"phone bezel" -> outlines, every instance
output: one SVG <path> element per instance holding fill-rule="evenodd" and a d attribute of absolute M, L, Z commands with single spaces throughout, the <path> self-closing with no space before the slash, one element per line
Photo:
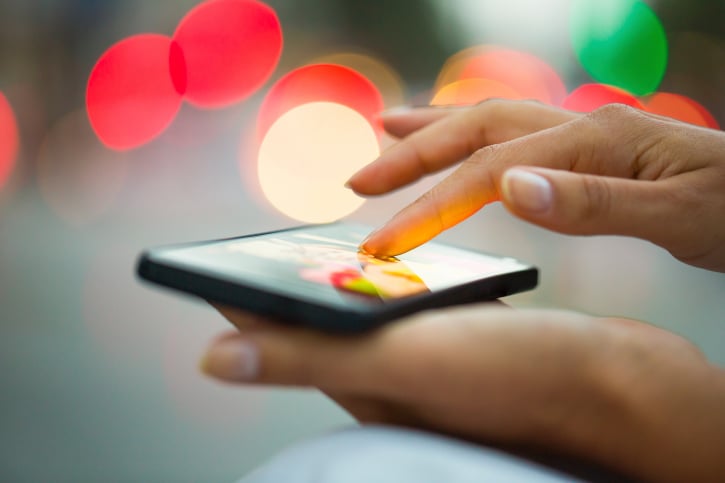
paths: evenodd
<path fill-rule="evenodd" d="M 393 320 L 424 310 L 477 302 L 488 301 L 535 288 L 538 283 L 538 269 L 530 264 L 518 270 L 465 283 L 433 292 L 423 293 L 388 301 L 384 304 L 367 307 L 353 306 L 342 308 L 319 301 L 297 298 L 257 287 L 253 284 L 221 278 L 189 265 L 170 263 L 159 256 L 162 252 L 285 232 L 340 224 L 339 222 L 325 225 L 306 225 L 234 237 L 163 246 L 144 251 L 139 258 L 136 271 L 141 279 L 214 302 L 235 307 L 290 324 L 307 326 L 333 332 L 359 332 L 371 329 Z M 464 249 L 474 253 L 484 253 L 473 250 Z"/>

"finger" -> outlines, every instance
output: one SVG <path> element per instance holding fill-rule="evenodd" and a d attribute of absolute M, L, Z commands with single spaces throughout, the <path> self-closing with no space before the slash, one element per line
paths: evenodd
<path fill-rule="evenodd" d="M 464 317 L 479 319 L 495 331 L 495 327 L 510 327 L 506 321 L 517 320 L 517 313 L 498 304 L 481 304 L 442 311 L 429 311 L 400 320 L 367 334 L 351 336 L 334 335 L 293 327 L 271 327 L 264 324 L 249 328 L 242 333 L 230 331 L 212 342 L 201 364 L 202 370 L 211 376 L 227 382 L 268 384 L 317 387 L 329 394 L 361 395 L 366 397 L 405 400 L 411 387 L 421 391 L 421 374 L 448 373 L 453 360 L 443 363 L 450 355 L 450 348 L 466 340 L 466 331 L 452 321 Z"/>
<path fill-rule="evenodd" d="M 405 405 L 392 402 L 388 400 L 344 393 L 339 393 L 327 391 L 325 394 L 349 413 L 354 418 L 361 423 L 366 424 L 393 424 L 397 426 L 415 426 L 420 428 L 421 422 L 410 409 Z"/>
<path fill-rule="evenodd" d="M 402 210 L 380 229 L 372 233 L 361 245 L 361 249 L 376 256 L 395 256 L 422 244 L 476 212 L 486 204 L 499 199 L 499 179 L 508 167 L 521 163 L 533 164 L 561 169 L 571 169 L 582 157 L 590 155 L 589 151 L 579 143 L 574 141 L 579 136 L 596 140 L 596 132 L 581 132 L 589 127 L 589 123 L 568 123 L 563 125 L 536 133 L 505 143 L 483 148 L 470 157 L 453 173 L 413 203 Z"/>
<path fill-rule="evenodd" d="M 267 325 L 276 323 L 274 320 L 236 308 L 213 302 L 209 302 L 212 307 L 213 307 L 234 326 L 241 330 L 252 328 L 258 326 L 267 324 Z"/>
<path fill-rule="evenodd" d="M 434 106 L 417 108 L 403 107 L 390 110 L 382 113 L 381 118 L 386 131 L 393 136 L 400 138 L 407 136 L 416 131 L 443 118 L 456 113 L 459 113 L 468 107 L 435 107 Z"/>
<path fill-rule="evenodd" d="M 648 238 L 660 231 L 662 220 L 674 217 L 679 210 L 671 204 L 671 182 L 666 181 L 654 182 L 575 173 L 559 170 L 531 167 L 518 167 L 507 170 L 502 177 L 502 192 L 504 205 L 514 214 L 530 222 L 561 233 L 581 235 L 604 234 L 616 234 Z"/>
<path fill-rule="evenodd" d="M 379 390 L 379 377 L 385 370 L 380 365 L 380 352 L 374 336 L 360 335 L 354 337 L 331 335 L 297 328 L 257 326 L 242 333 L 225 334 L 212 343 L 202 361 L 201 367 L 204 372 L 213 377 L 230 383 L 251 383 L 298 386 L 313 386 L 329 392 L 344 393 L 363 393 L 373 397 Z"/>
<path fill-rule="evenodd" d="M 530 101 L 513 101 L 489 100 L 471 108 L 443 116 L 420 129 L 387 150 L 376 160 L 352 176 L 347 184 L 356 192 L 363 195 L 376 195 L 386 193 L 415 181 L 428 174 L 439 171 L 464 159 L 482 147 L 503 142 L 563 123 L 576 118 L 581 115 Z M 426 109 L 423 117 L 434 116 Z"/>
<path fill-rule="evenodd" d="M 522 218 L 538 225 L 561 233 L 581 235 L 602 234 L 616 234 L 636 237 L 648 240 L 666 249 L 679 259 L 688 260 L 693 253 L 701 253 L 701 247 L 692 243 L 692 233 L 700 233 L 703 219 L 697 214 L 702 208 L 701 198 L 692 196 L 694 185 L 708 191 L 702 180 L 708 178 L 701 173 L 692 172 L 656 181 L 623 179 L 538 168 L 510 168 L 502 177 L 503 200 L 509 211 Z M 697 240 L 705 239 L 706 233 Z M 718 180 L 714 172 L 712 178 Z"/>

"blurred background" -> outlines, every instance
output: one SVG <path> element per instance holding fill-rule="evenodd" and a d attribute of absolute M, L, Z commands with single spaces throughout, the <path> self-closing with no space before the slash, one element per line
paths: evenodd
<path fill-rule="evenodd" d="M 388 196 L 363 202 L 338 186 L 350 174 L 393 141 L 381 132 L 375 116 L 381 110 L 407 104 L 469 104 L 489 97 L 530 98 L 583 111 L 614 100 L 716 129 L 725 124 L 725 3 L 717 1 L 555 0 L 368 0 L 269 0 L 265 5 L 245 0 L 158 0 L 4 0 L 0 5 L 0 475 L 2 481 L 232 481 L 294 441 L 354 423 L 346 414 L 316 391 L 223 386 L 202 377 L 196 364 L 210 338 L 227 327 L 206 304 L 142 284 L 134 276 L 135 257 L 146 247 L 183 241 L 225 237 L 342 218 L 377 226 L 433 185 L 445 172 Z M 439 237 L 447 242 L 525 259 L 542 269 L 539 289 L 507 299 L 511 305 L 556 307 L 643 319 L 689 337 L 716 363 L 725 364 L 725 277 L 683 265 L 650 243 L 618 237 L 575 238 L 549 233 L 514 219 L 494 204 Z M 325 207 L 304 201 L 322 196 Z"/>

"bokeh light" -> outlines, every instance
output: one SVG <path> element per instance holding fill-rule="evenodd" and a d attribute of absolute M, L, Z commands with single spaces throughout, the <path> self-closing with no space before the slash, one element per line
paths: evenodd
<path fill-rule="evenodd" d="M 573 48 L 581 64 L 594 79 L 600 83 L 616 86 L 638 95 L 646 95 L 655 91 L 662 80 L 667 66 L 668 48 L 664 29 L 659 19 L 649 6 L 639 0 L 611 0 L 595 2 L 587 0 L 574 0 L 572 4 L 570 23 L 570 29 Z"/>
<path fill-rule="evenodd" d="M 277 81 L 267 94 L 260 108 L 257 126 L 259 140 L 263 138 L 272 124 L 276 122 L 280 116 L 291 109 L 304 104 L 318 102 L 330 102 L 344 105 L 360 113 L 374 128 L 378 133 L 382 133 L 382 126 L 378 117 L 384 106 L 381 94 L 373 83 L 357 71 L 343 66 L 331 64 L 312 64 L 295 69 Z"/>
<path fill-rule="evenodd" d="M 361 74 L 372 82 L 378 89 L 382 95 L 385 107 L 389 108 L 405 104 L 405 89 L 404 84 L 399 74 L 389 65 L 383 61 L 377 58 L 367 54 L 351 52 L 340 52 L 316 58 L 312 63 L 315 64 L 333 64 L 348 67 Z"/>
<path fill-rule="evenodd" d="M 37 163 L 37 177 L 39 189 L 43 198 L 53 211 L 62 219 L 72 225 L 80 225 L 96 220 L 108 210 L 123 187 L 127 172 L 125 153 L 105 149 L 93 134 L 83 111 L 76 111 L 63 118 L 51 128 L 40 148 Z"/>
<path fill-rule="evenodd" d="M 694 100 L 682 95 L 672 93 L 660 92 L 651 96 L 644 101 L 644 106 L 647 111 L 704 127 L 719 129 L 719 124 L 706 108 Z"/>
<path fill-rule="evenodd" d="M 0 190 L 4 185 L 12 172 L 19 146 L 19 136 L 17 122 L 11 106 L 5 96 L 0 91 Z"/>
<path fill-rule="evenodd" d="M 510 99 L 512 100 L 525 98 L 512 88 L 499 82 L 488 79 L 482 79 L 474 78 L 460 80 L 447 85 L 438 90 L 430 102 L 431 105 L 439 106 L 452 105 L 470 105 L 491 98 Z"/>
<path fill-rule="evenodd" d="M 624 104 L 641 109 L 645 108 L 638 99 L 629 93 L 619 88 L 612 86 L 600 84 L 584 84 L 569 94 L 562 104 L 565 109 L 581 112 L 590 112 L 605 105 L 615 103 Z"/>
<path fill-rule="evenodd" d="M 261 2 L 254 0 L 210 0 L 195 7 L 182 19 L 173 37 L 183 51 L 186 68 L 186 99 L 196 106 L 210 108 L 224 107 L 244 99 L 261 87 L 274 71 L 280 57 L 282 48 L 282 33 L 280 23 L 273 9 Z"/>
<path fill-rule="evenodd" d="M 436 93 L 440 93 L 441 89 L 456 82 L 467 79 L 484 79 L 497 82 L 510 88 L 518 94 L 518 98 L 535 99 L 548 104 L 557 105 L 563 100 L 566 95 L 565 85 L 555 70 L 540 58 L 528 53 L 501 47 L 484 45 L 469 48 L 459 52 L 447 60 L 436 81 Z"/>
<path fill-rule="evenodd" d="M 268 201 L 281 212 L 293 219 L 310 223 L 320 223 L 333 221 L 352 213 L 365 201 L 343 186 L 352 174 L 375 159 L 379 154 L 378 140 L 375 132 L 366 118 L 356 111 L 344 105 L 328 102 L 313 102 L 295 108 L 282 115 L 269 129 L 260 147 L 258 159 L 258 175 L 261 188 Z"/>
<path fill-rule="evenodd" d="M 173 120 L 179 109 L 186 86 L 183 55 L 178 45 L 166 36 L 155 34 L 142 34 L 126 38 L 110 47 L 100 58 L 92 70 L 87 84 L 86 101 L 89 120 L 99 139 L 108 147 L 118 150 L 127 150 L 143 145 L 161 134 Z"/>

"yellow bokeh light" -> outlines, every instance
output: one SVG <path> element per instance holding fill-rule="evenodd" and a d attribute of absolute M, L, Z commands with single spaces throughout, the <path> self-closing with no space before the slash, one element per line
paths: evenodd
<path fill-rule="evenodd" d="M 490 98 L 513 99 L 520 99 L 523 97 L 512 88 L 502 83 L 487 79 L 480 79 L 475 78 L 461 80 L 447 85 L 438 90 L 429 104 L 436 106 L 455 105 L 470 105 Z"/>
<path fill-rule="evenodd" d="M 543 60 L 527 52 L 491 45 L 481 45 L 465 49 L 455 54 L 448 59 L 441 70 L 435 84 L 434 92 L 438 92 L 455 83 L 469 79 L 484 79 L 502 84 L 516 92 L 520 98 L 529 99 L 535 99 L 548 104 L 559 105 L 566 95 L 566 87 L 557 72 Z M 509 95 L 495 95 L 490 97 L 516 98 Z"/>
<path fill-rule="evenodd" d="M 469 47 L 454 54 L 446 60 L 435 82 L 434 92 L 438 92 L 444 87 L 460 80 L 465 68 L 471 60 L 482 53 L 487 51 L 488 46 L 476 46 Z"/>
<path fill-rule="evenodd" d="M 268 131 L 261 144 L 258 157 L 258 176 L 263 193 L 273 206 L 289 217 L 306 223 L 324 223 L 339 219 L 351 213 L 361 206 L 364 200 L 345 187 L 344 183 L 351 175 L 379 156 L 379 145 L 373 128 L 363 116 L 354 110 L 340 104 L 325 102 L 316 102 L 302 105 L 287 112 L 278 119 Z"/>

